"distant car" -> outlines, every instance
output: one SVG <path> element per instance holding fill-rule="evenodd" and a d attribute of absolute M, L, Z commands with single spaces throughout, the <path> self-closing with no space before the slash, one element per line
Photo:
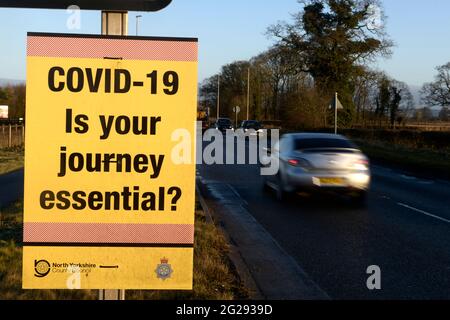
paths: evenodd
<path fill-rule="evenodd" d="M 231 120 L 227 118 L 219 118 L 216 122 L 215 126 L 216 130 L 218 130 L 222 132 L 222 133 L 226 133 L 227 130 L 233 130 L 233 125 Z"/>
<path fill-rule="evenodd" d="M 275 189 L 279 200 L 283 199 L 287 194 L 302 191 L 332 190 L 349 194 L 360 204 L 365 204 L 371 181 L 371 175 L 368 158 L 363 154 L 355 144 L 343 136 L 327 134 L 305 134 L 288 134 L 283 136 L 270 152 L 270 161 L 279 161 L 279 170 L 277 175 L 264 177 L 264 185 Z"/>
<path fill-rule="evenodd" d="M 202 131 L 205 131 L 209 129 L 209 124 L 207 120 L 200 121 L 202 122 Z"/>
<path fill-rule="evenodd" d="M 240 129 L 241 129 L 247 134 L 254 135 L 258 135 L 263 134 L 263 128 L 260 122 L 253 120 L 246 120 L 241 123 L 241 125 Z"/>

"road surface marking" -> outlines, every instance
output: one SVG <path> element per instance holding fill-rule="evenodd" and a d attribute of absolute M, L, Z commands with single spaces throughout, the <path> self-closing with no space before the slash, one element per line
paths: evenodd
<path fill-rule="evenodd" d="M 432 185 L 436 182 L 429 180 L 421 180 L 417 182 L 420 184 L 425 185 Z"/>
<path fill-rule="evenodd" d="M 434 218 L 447 223 L 450 223 L 450 220 L 437 216 L 422 210 L 412 207 L 402 203 L 397 203 L 398 205 L 423 214 L 430 217 Z"/>
<path fill-rule="evenodd" d="M 417 179 L 416 177 L 404 175 L 402 173 L 401 177 L 404 179 L 409 180 L 416 181 Z"/>
<path fill-rule="evenodd" d="M 236 190 L 233 186 L 229 185 L 228 186 L 237 197 L 247 206 L 248 206 L 248 202 L 241 197 L 241 196 Z"/>

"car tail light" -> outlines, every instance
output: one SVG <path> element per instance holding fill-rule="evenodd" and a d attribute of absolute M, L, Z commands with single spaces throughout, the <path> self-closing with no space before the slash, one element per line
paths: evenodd
<path fill-rule="evenodd" d="M 288 161 L 289 165 L 296 167 L 308 168 L 312 166 L 310 164 L 307 160 L 303 159 L 289 159 Z"/>
<path fill-rule="evenodd" d="M 353 164 L 354 169 L 361 170 L 368 170 L 370 165 L 370 162 L 366 159 L 360 159 Z"/>

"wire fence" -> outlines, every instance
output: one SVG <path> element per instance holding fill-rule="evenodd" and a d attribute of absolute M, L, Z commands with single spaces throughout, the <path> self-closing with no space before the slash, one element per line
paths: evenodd
<path fill-rule="evenodd" d="M 11 124 L 9 125 L 0 125 L 0 148 L 13 147 L 17 146 L 21 146 L 24 144 L 25 138 L 25 129 L 24 125 L 15 124 Z"/>

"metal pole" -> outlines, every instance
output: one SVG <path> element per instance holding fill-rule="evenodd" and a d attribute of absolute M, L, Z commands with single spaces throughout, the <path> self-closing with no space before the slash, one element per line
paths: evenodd
<path fill-rule="evenodd" d="M 218 75 L 218 85 L 217 102 L 217 121 L 220 117 L 220 75 Z"/>
<path fill-rule="evenodd" d="M 115 35 L 124 36 L 128 35 L 128 11 L 102 11 L 102 21 L 101 25 L 102 35 Z"/>
<path fill-rule="evenodd" d="M 338 116 L 338 94 L 336 91 L 335 96 L 335 135 L 339 134 L 338 133 L 338 122 L 337 124 Z"/>
<path fill-rule="evenodd" d="M 128 36 L 128 11 L 102 11 L 102 35 L 115 35 Z M 99 300 L 125 300 L 125 290 L 99 290 Z"/>
<path fill-rule="evenodd" d="M 250 120 L 249 113 L 250 96 L 250 66 L 248 69 L 247 86 L 247 120 Z"/>

